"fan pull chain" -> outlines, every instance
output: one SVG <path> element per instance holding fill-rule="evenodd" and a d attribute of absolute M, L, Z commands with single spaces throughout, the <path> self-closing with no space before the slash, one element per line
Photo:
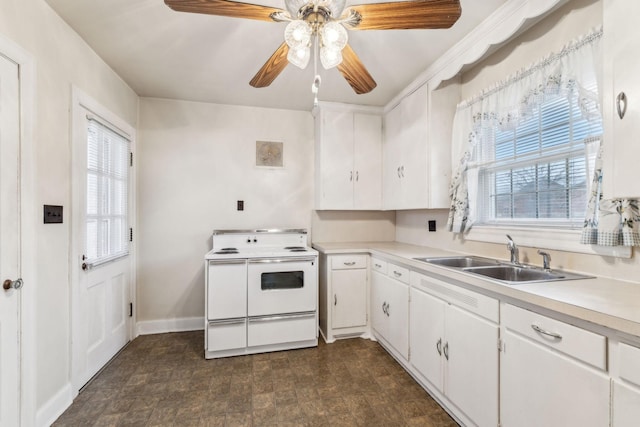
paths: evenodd
<path fill-rule="evenodd" d="M 321 82 L 321 78 L 318 72 L 317 61 L 318 63 L 318 36 L 317 31 L 314 36 L 315 37 L 314 44 L 314 73 L 315 77 L 311 88 L 314 95 L 314 107 L 318 107 L 318 94 Z"/>

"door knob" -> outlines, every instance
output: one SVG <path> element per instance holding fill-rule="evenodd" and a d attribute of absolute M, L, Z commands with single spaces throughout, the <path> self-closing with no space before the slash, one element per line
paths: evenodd
<path fill-rule="evenodd" d="M 18 279 L 14 281 L 9 279 L 7 279 L 3 282 L 3 286 L 4 290 L 14 289 L 18 290 L 19 289 L 23 286 L 23 281 L 20 277 Z"/>

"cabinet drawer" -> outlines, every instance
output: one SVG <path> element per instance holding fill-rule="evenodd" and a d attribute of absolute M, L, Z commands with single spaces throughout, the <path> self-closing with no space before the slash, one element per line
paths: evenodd
<path fill-rule="evenodd" d="M 247 339 L 246 317 L 239 319 L 230 319 L 214 321 L 209 321 L 207 328 L 207 351 L 217 351 L 237 349 L 241 349 L 246 347 Z"/>
<path fill-rule="evenodd" d="M 640 348 L 634 347 L 620 342 L 619 349 L 619 374 L 620 378 L 640 387 Z"/>
<path fill-rule="evenodd" d="M 391 263 L 389 263 L 388 266 L 387 274 L 391 277 L 404 283 L 409 284 L 410 282 L 410 274 L 408 269 Z"/>
<path fill-rule="evenodd" d="M 383 274 L 387 274 L 387 262 L 379 259 L 373 258 L 371 260 L 371 270 L 379 272 Z"/>
<path fill-rule="evenodd" d="M 333 270 L 348 269 L 358 269 L 367 267 L 367 255 L 332 255 L 331 258 L 331 267 Z"/>
<path fill-rule="evenodd" d="M 607 369 L 606 361 L 607 343 L 606 337 L 560 321 L 517 307 L 505 304 L 502 311 L 502 321 L 506 328 L 530 339 L 603 370 Z"/>
<path fill-rule="evenodd" d="M 247 342 L 248 347 L 252 347 L 268 345 L 275 345 L 303 341 L 308 341 L 316 339 L 317 323 L 315 312 L 306 314 L 288 315 L 254 318 L 249 318 Z"/>

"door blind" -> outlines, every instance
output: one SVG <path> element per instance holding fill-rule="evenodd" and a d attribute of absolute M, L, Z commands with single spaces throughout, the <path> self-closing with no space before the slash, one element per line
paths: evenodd
<path fill-rule="evenodd" d="M 86 221 L 86 257 L 89 262 L 95 264 L 117 258 L 128 254 L 128 186 L 130 141 L 95 119 L 89 118 L 87 123 L 87 192 Z"/>

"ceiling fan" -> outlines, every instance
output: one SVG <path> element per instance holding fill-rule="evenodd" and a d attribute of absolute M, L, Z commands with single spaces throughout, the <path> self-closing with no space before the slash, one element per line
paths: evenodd
<path fill-rule="evenodd" d="M 354 5 L 345 8 L 346 0 L 284 0 L 287 10 L 229 0 L 163 0 L 172 9 L 178 11 L 278 22 L 288 22 L 285 32 L 285 40 L 250 81 L 250 85 L 257 88 L 269 86 L 290 62 L 301 68 L 307 67 L 313 49 L 315 65 L 319 53 L 321 63 L 325 69 L 336 67 L 358 95 L 368 93 L 376 87 L 376 83 L 349 44 L 347 30 L 432 29 L 450 28 L 462 14 L 459 0 L 415 0 Z M 312 89 L 316 95 L 321 80 L 317 74 Z"/>

